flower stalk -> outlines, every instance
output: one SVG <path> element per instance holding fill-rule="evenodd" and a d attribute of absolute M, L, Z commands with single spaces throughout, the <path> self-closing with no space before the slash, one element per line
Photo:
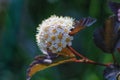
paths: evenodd
<path fill-rule="evenodd" d="M 77 59 L 72 61 L 75 61 L 73 62 L 81 63 L 94 64 L 94 65 L 107 66 L 105 67 L 109 66 L 109 64 L 105 64 L 96 62 L 84 56 L 73 49 L 72 47 L 68 46 L 68 47 L 73 53 L 74 54 L 80 57 L 82 59 L 77 60 Z"/>

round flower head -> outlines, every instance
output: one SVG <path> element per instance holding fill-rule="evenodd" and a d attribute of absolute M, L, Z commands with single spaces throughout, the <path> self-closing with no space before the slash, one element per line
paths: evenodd
<path fill-rule="evenodd" d="M 38 32 L 36 36 L 38 47 L 39 45 L 40 49 L 43 53 L 44 54 L 48 54 L 47 51 L 51 51 L 53 53 L 57 53 L 63 51 L 61 50 L 67 46 L 71 46 L 72 44 L 73 37 L 69 35 L 69 34 L 74 27 L 73 24 L 74 26 L 74 19 L 73 19 L 69 17 L 61 17 L 63 16 L 59 17 L 54 15 L 49 18 L 43 21 L 42 24 L 40 24 L 38 28 L 37 27 Z"/>

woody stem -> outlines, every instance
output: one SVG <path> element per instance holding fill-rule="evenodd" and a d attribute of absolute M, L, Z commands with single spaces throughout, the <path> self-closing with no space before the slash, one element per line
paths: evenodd
<path fill-rule="evenodd" d="M 103 66 L 109 66 L 109 64 L 104 64 L 92 61 L 93 60 L 82 59 L 80 60 L 74 60 L 74 62 L 83 63 L 91 64 Z"/>
<path fill-rule="evenodd" d="M 68 47 L 73 53 L 74 54 L 84 59 L 86 59 L 86 57 L 74 50 L 72 47 L 68 46 Z"/>
<path fill-rule="evenodd" d="M 114 53 L 112 53 L 112 55 L 114 63 L 116 63 L 116 61 Z"/>
<path fill-rule="evenodd" d="M 80 57 L 81 58 L 83 59 L 77 60 L 73 60 L 76 62 L 87 63 L 91 64 L 104 66 L 108 66 L 108 64 L 99 63 L 89 59 L 76 51 L 71 47 L 69 45 L 68 47 L 73 53 L 74 54 Z"/>

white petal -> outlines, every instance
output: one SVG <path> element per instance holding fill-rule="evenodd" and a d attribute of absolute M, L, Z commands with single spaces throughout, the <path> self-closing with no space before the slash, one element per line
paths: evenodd
<path fill-rule="evenodd" d="M 52 60 L 50 59 L 44 59 L 45 64 L 46 63 L 50 63 L 48 64 L 52 63 Z"/>
<path fill-rule="evenodd" d="M 52 53 L 57 53 L 57 50 L 52 50 Z"/>
<path fill-rule="evenodd" d="M 53 47 L 58 48 L 58 45 L 56 44 L 53 45 L 55 46 Z"/>
<path fill-rule="evenodd" d="M 48 36 L 47 41 L 47 42 L 51 42 L 52 41 L 50 36 L 49 38 Z"/>
<path fill-rule="evenodd" d="M 117 14 L 119 18 L 120 14 L 120 13 Z"/>
<path fill-rule="evenodd" d="M 118 9 L 119 14 L 120 13 L 120 9 Z"/>
<path fill-rule="evenodd" d="M 70 42 L 69 41 L 68 46 L 72 46 L 72 42 Z"/>
<path fill-rule="evenodd" d="M 60 40 L 57 38 L 54 42 L 57 44 L 58 43 L 60 43 Z"/>
<path fill-rule="evenodd" d="M 73 40 L 73 36 L 72 37 L 71 35 L 70 40 Z"/>
<path fill-rule="evenodd" d="M 120 21 L 120 18 L 118 18 L 118 21 Z"/>
<path fill-rule="evenodd" d="M 66 45 L 66 41 L 65 44 L 64 42 L 62 47 L 65 48 L 67 44 Z"/>
<path fill-rule="evenodd" d="M 61 51 L 63 49 L 60 47 L 59 46 L 58 51 Z"/>
<path fill-rule="evenodd" d="M 49 49 L 52 50 L 52 47 L 54 46 L 50 46 Z"/>
<path fill-rule="evenodd" d="M 42 53 L 46 55 L 48 55 L 48 53 L 46 51 L 48 50 L 42 49 L 41 48 Z"/>

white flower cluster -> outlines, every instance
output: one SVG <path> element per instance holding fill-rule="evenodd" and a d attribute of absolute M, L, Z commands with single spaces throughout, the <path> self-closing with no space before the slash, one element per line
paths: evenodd
<path fill-rule="evenodd" d="M 118 15 L 117 13 L 118 17 L 118 21 L 120 21 L 120 9 L 118 9 Z"/>
<path fill-rule="evenodd" d="M 73 19 L 69 17 L 61 17 L 63 16 L 59 17 L 54 15 L 49 18 L 43 21 L 42 24 L 40 24 L 38 28 L 37 27 L 38 32 L 36 36 L 37 42 L 38 45 L 43 53 L 44 54 L 48 54 L 47 51 L 51 51 L 52 53 L 56 53 L 62 51 L 62 49 L 66 47 L 67 45 L 70 46 L 72 45 L 72 42 L 71 42 L 73 39 L 73 37 L 69 35 L 69 32 L 74 28 L 73 24 L 74 26 L 74 19 Z"/>

